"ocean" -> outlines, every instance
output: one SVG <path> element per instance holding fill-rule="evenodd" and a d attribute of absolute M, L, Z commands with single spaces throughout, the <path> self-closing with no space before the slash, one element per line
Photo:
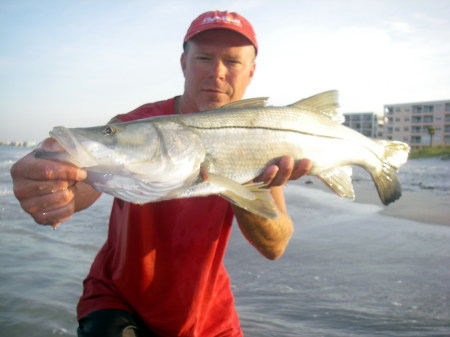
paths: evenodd
<path fill-rule="evenodd" d="M 304 336 L 308 337 L 369 336 L 450 336 L 450 226 L 425 223 L 381 214 L 382 206 L 348 201 L 313 185 L 321 183 L 304 184 L 310 180 L 306 177 L 289 185 L 286 191 L 289 212 L 296 225 L 294 235 L 284 256 L 276 261 L 267 261 L 247 243 L 235 224 L 225 262 L 230 275 L 242 326 L 246 336 L 261 337 Z M 0 147 L 0 335 L 12 337 L 76 336 L 76 304 L 81 293 L 82 282 L 96 253 L 106 239 L 107 224 L 112 198 L 105 195 L 93 206 L 64 223 L 56 230 L 37 225 L 20 207 L 13 194 L 9 169 L 13 163 L 27 153 L 29 149 Z M 400 177 L 405 190 L 418 193 L 423 190 L 440 199 L 450 197 L 450 162 L 438 159 L 410 160 L 401 170 Z M 367 175 L 356 169 L 355 184 L 372 184 Z"/>

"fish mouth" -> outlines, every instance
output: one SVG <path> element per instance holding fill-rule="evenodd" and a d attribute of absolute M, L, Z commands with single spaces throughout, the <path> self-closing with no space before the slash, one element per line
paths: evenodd
<path fill-rule="evenodd" d="M 80 142 L 78 138 L 82 136 L 76 134 L 69 129 L 61 126 L 57 126 L 50 132 L 50 136 L 56 140 L 70 155 L 70 161 L 75 165 L 79 167 L 89 167 L 96 166 L 98 162 L 94 159 Z"/>

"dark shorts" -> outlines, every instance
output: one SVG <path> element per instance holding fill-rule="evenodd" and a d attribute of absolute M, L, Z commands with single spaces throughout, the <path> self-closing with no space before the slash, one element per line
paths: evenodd
<path fill-rule="evenodd" d="M 95 311 L 87 315 L 79 320 L 79 326 L 77 330 L 78 337 L 157 337 L 157 335 L 153 334 L 138 317 L 129 312 L 117 309 L 105 309 L 103 310 Z"/>

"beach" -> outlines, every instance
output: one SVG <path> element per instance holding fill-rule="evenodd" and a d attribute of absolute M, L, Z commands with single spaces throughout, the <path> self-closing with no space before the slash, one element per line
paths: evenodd
<path fill-rule="evenodd" d="M 357 202 L 366 203 L 372 203 L 383 207 L 380 213 L 385 215 L 403 218 L 425 223 L 444 225 L 450 225 L 450 198 L 446 195 L 440 195 L 426 189 L 420 190 L 404 190 L 400 199 L 388 206 L 383 206 L 378 197 L 376 190 L 367 186 L 359 186 L 356 184 L 357 188 L 355 189 L 358 196 Z"/>
<path fill-rule="evenodd" d="M 234 223 L 225 262 L 230 278 L 237 308 L 245 335 L 251 337 L 312 337 L 385 336 L 414 337 L 449 336 L 450 326 L 450 230 L 449 224 L 450 162 L 436 159 L 410 161 L 399 174 L 403 187 L 402 198 L 389 206 L 380 204 L 371 178 L 359 169 L 354 170 L 355 202 L 339 198 L 317 179 L 309 176 L 292 183 L 286 188 L 286 199 L 289 213 L 295 224 L 294 234 L 283 257 L 276 261 L 266 260 L 249 244 Z M 0 335 L 13 337 L 76 336 L 76 305 L 82 290 L 82 283 L 96 254 L 106 239 L 108 218 L 112 200 L 110 196 L 104 195 L 91 208 L 79 213 L 53 231 L 49 227 L 39 226 L 21 209 L 13 194 L 9 170 L 12 164 L 26 153 L 26 149 L 0 148 L 0 296 Z"/>
<path fill-rule="evenodd" d="M 383 205 L 379 198 L 375 187 L 370 180 L 366 179 L 362 181 L 358 180 L 353 182 L 356 197 L 354 202 L 359 203 L 376 205 L 380 207 L 379 213 L 384 215 L 403 218 L 425 223 L 443 225 L 450 225 L 450 200 L 448 195 L 444 193 L 437 193 L 432 189 L 419 189 L 403 188 L 401 198 L 387 206 Z M 326 191 L 332 193 L 319 179 L 313 178 L 308 178 L 307 183 L 303 182 L 306 187 Z M 450 166 L 450 161 L 447 162 Z"/>

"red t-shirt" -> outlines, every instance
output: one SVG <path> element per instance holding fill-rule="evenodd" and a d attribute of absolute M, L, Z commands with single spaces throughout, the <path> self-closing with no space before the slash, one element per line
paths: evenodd
<path fill-rule="evenodd" d="M 84 283 L 84 290 L 78 306 L 78 319 L 93 311 L 110 308 L 115 308 L 133 312 L 140 316 L 152 331 L 162 336 L 230 336 L 237 337 L 243 335 L 235 308 L 228 275 L 223 264 L 233 218 L 233 212 L 229 203 L 218 196 L 203 197 L 171 200 L 141 205 L 137 205 L 115 199 L 111 213 L 108 237 L 105 244 L 99 252 Z M 144 105 L 127 114 L 118 116 L 121 121 L 129 121 L 152 116 L 174 114 L 174 98 L 170 100 Z"/>

